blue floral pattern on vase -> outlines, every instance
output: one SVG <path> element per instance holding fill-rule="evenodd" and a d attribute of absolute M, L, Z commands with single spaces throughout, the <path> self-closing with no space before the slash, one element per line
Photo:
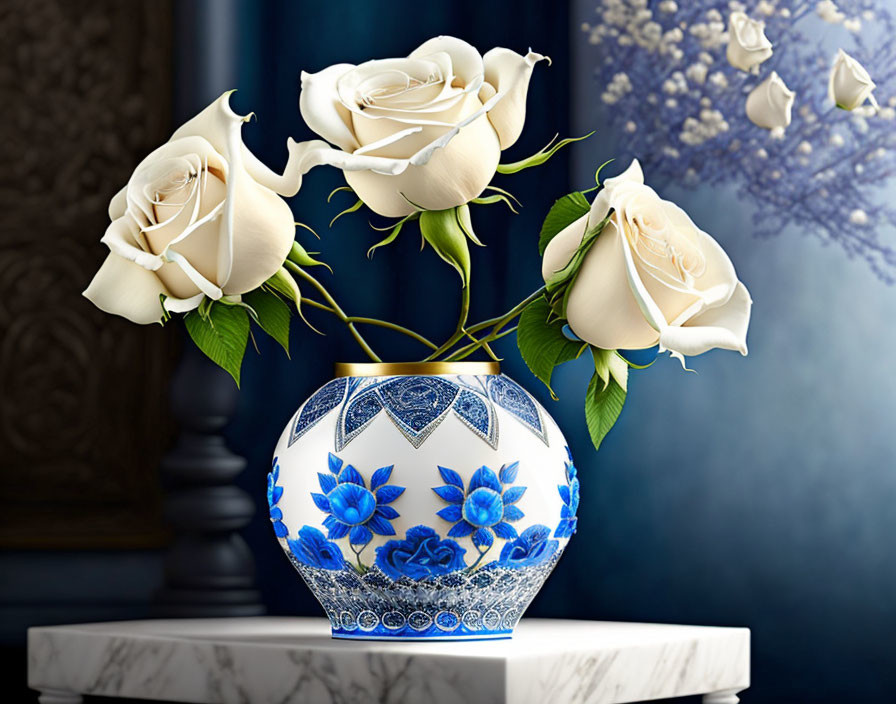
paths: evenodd
<path fill-rule="evenodd" d="M 267 479 L 267 500 L 269 508 L 269 515 L 275 534 L 279 538 L 285 538 L 288 534 L 288 530 L 283 521 L 283 516 L 282 511 L 277 505 L 282 497 L 283 493 L 283 488 L 278 485 L 280 469 L 277 456 L 273 458 L 272 469 L 268 474 Z"/>
<path fill-rule="evenodd" d="M 448 532 L 449 537 L 470 537 L 480 555 L 469 569 L 474 569 L 493 545 L 495 536 L 507 540 L 518 538 L 517 530 L 510 524 L 524 518 L 524 512 L 515 505 L 522 497 L 526 490 L 526 486 L 510 486 L 516 479 L 519 468 L 519 462 L 503 466 L 497 474 L 486 466 L 480 467 L 473 475 L 466 489 L 460 475 L 452 469 L 439 466 L 438 470 L 446 485 L 432 488 L 434 492 L 450 505 L 438 511 L 437 515 L 444 520 L 454 524 Z"/>
<path fill-rule="evenodd" d="M 299 531 L 297 539 L 286 539 L 289 549 L 293 556 L 302 564 L 326 570 L 339 570 L 345 568 L 346 562 L 338 545 L 328 540 L 320 530 L 310 526 L 305 526 Z"/>
<path fill-rule="evenodd" d="M 428 526 L 421 525 L 409 529 L 404 540 L 391 540 L 376 549 L 376 566 L 385 574 L 394 580 L 406 577 L 416 580 L 448 574 L 461 570 L 465 567 L 464 555 L 467 551 L 452 540 L 440 538 L 436 531 Z"/>
<path fill-rule="evenodd" d="M 390 505 L 405 491 L 404 487 L 387 484 L 393 470 L 391 465 L 377 469 L 371 477 L 369 490 L 360 473 L 351 465 L 345 465 L 341 459 L 333 453 L 328 454 L 329 473 L 318 473 L 318 478 L 323 494 L 311 493 L 312 499 L 319 509 L 329 514 L 322 522 L 328 530 L 327 539 L 334 540 L 348 536 L 351 549 L 356 555 L 359 569 L 365 569 L 360 560 L 360 554 L 372 539 L 374 533 L 385 536 L 395 535 L 395 530 L 390 521 L 401 515 Z"/>
<path fill-rule="evenodd" d="M 563 503 L 561 510 L 561 519 L 554 533 L 554 538 L 569 538 L 576 532 L 577 522 L 577 513 L 580 497 L 580 483 L 577 477 L 577 471 L 570 451 L 567 446 L 566 450 L 569 460 L 566 464 L 567 485 L 558 485 L 558 490 Z"/>
<path fill-rule="evenodd" d="M 293 444 L 322 418 L 339 405 L 344 400 L 348 379 L 343 377 L 332 380 L 319 389 L 308 401 L 297 416 L 290 435 L 288 446 Z"/>
<path fill-rule="evenodd" d="M 415 448 L 419 448 L 451 412 L 473 433 L 493 448 L 497 448 L 499 436 L 495 405 L 502 408 L 548 445 L 547 432 L 537 403 L 517 384 L 503 375 L 489 375 L 486 382 L 476 378 L 459 377 L 455 379 L 436 376 L 408 376 L 358 380 L 337 379 L 324 386 L 309 399 L 296 418 L 290 438 L 290 445 L 329 412 L 340 406 L 335 439 L 336 451 L 340 452 L 383 411 L 401 433 Z"/>
<path fill-rule="evenodd" d="M 505 544 L 496 565 L 513 568 L 520 568 L 541 565 L 552 560 L 559 549 L 559 541 L 550 539 L 550 530 L 547 526 L 536 524 L 526 529 L 518 538 Z"/>

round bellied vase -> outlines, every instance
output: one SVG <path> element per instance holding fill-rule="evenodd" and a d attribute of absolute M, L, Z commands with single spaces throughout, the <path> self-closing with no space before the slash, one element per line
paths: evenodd
<path fill-rule="evenodd" d="M 364 639 L 473 639 L 510 637 L 514 627 L 552 570 L 575 529 L 580 483 L 562 432 L 541 404 L 491 362 L 336 365 L 336 377 L 317 390 L 293 415 L 278 442 L 268 482 L 270 517 L 280 545 L 328 614 L 334 637 Z"/>

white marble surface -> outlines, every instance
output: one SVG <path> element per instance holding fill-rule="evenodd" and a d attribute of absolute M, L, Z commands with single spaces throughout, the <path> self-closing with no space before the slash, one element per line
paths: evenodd
<path fill-rule="evenodd" d="M 254 704 L 400 704 L 609 704 L 643 701 L 694 694 L 716 694 L 704 700 L 726 704 L 738 701 L 732 694 L 749 686 L 749 629 L 584 621 L 523 619 L 513 639 L 500 641 L 409 643 L 331 640 L 326 620 L 309 618 L 265 617 L 240 619 L 161 620 L 31 628 L 28 635 L 29 686 L 46 693 L 46 702 L 78 702 L 77 694 L 92 694 L 208 704 L 247 702 Z"/>

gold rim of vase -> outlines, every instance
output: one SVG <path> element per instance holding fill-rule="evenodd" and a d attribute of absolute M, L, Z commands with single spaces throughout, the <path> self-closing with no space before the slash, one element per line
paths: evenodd
<path fill-rule="evenodd" d="M 334 368 L 335 377 L 409 376 L 414 375 L 422 376 L 439 375 L 495 375 L 500 374 L 500 363 L 493 361 L 483 361 L 465 362 L 435 361 L 431 362 L 367 363 L 335 363 Z"/>

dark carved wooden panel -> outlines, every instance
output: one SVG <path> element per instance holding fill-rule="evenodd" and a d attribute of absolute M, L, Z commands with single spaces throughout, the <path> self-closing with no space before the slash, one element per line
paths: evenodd
<path fill-rule="evenodd" d="M 157 0 L 5 0 L 0 7 L 0 367 L 0 547 L 129 547 L 157 545 L 166 537 L 160 514 L 158 463 L 172 436 L 167 409 L 167 386 L 174 359 L 175 330 L 139 326 L 101 313 L 80 295 L 108 251 L 98 242 L 108 223 L 106 206 L 142 157 L 165 140 L 170 131 L 172 13 L 170 3 Z"/>

